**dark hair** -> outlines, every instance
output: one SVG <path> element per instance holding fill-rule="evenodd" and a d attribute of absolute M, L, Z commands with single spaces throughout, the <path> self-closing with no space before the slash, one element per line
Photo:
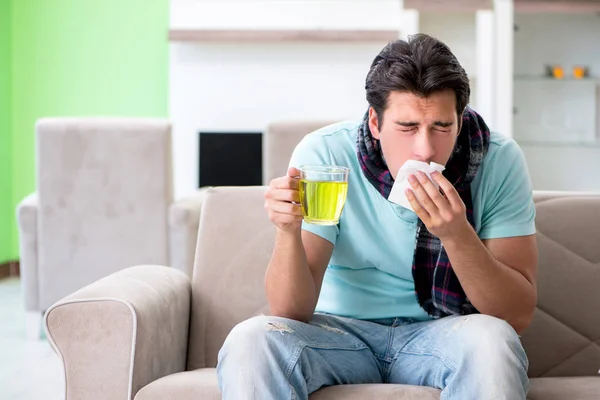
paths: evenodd
<path fill-rule="evenodd" d="M 433 93 L 441 90 L 450 89 L 455 90 L 457 113 L 459 117 L 469 102 L 470 92 L 469 80 L 465 71 L 447 45 L 440 41 L 425 34 L 416 34 L 409 37 L 408 41 L 398 40 L 389 43 L 374 59 L 366 79 L 366 98 L 370 106 L 374 108 L 380 124 L 387 105 L 388 98 L 390 91 L 408 91 L 416 95 L 426 97 Z"/>

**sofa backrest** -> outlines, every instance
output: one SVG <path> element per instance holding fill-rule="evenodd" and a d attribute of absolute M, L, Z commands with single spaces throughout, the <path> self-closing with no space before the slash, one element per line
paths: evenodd
<path fill-rule="evenodd" d="M 238 323 L 250 317 L 268 312 L 266 297 L 264 289 L 264 274 L 272 252 L 275 235 L 275 229 L 268 219 L 264 206 L 264 194 L 266 187 L 262 187 L 211 188 L 207 190 L 201 214 L 192 286 L 192 310 L 188 356 L 188 370 L 207 366 L 214 367 L 217 361 L 217 354 L 230 330 Z"/>
<path fill-rule="evenodd" d="M 529 374 L 533 377 L 546 376 L 596 376 L 600 367 L 600 283 L 600 194 L 545 192 L 535 192 L 537 237 L 539 253 L 539 264 L 537 277 L 538 293 L 538 304 L 532 325 L 522 334 L 522 341 L 530 360 Z"/>
<path fill-rule="evenodd" d="M 263 149 L 263 185 L 268 185 L 272 179 L 285 175 L 294 149 L 304 136 L 318 129 L 333 123 L 335 121 L 284 121 L 271 123 L 264 132 L 262 145 Z"/>
<path fill-rule="evenodd" d="M 121 269 L 138 264 L 168 264 L 167 211 L 172 200 L 171 179 L 171 128 L 168 121 L 151 119 L 109 118 L 53 118 L 39 120 L 36 126 L 37 178 L 39 204 L 38 225 L 39 300 L 42 311 L 60 299 L 84 286 Z"/>
<path fill-rule="evenodd" d="M 595 375 L 600 367 L 600 222 L 600 195 L 546 193 L 535 193 L 540 258 L 538 277 L 539 303 L 532 326 L 523 334 L 522 339 L 530 358 L 530 375 L 535 376 L 572 375 Z M 217 188 L 209 190 L 202 211 L 193 283 L 192 316 L 187 369 L 216 366 L 218 351 L 230 330 L 238 323 L 253 316 L 268 312 L 266 297 L 264 291 L 264 273 L 272 252 L 275 230 L 268 220 L 263 204 L 265 187 Z"/>

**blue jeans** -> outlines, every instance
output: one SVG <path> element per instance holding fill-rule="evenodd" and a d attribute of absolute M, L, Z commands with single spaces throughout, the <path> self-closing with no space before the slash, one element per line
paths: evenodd
<path fill-rule="evenodd" d="M 307 399 L 309 394 L 325 386 L 344 384 L 375 383 L 391 383 L 427 386 L 442 389 L 441 399 L 471 400 L 498 399 L 516 400 L 525 399 L 529 384 L 527 376 L 528 361 L 517 334 L 509 324 L 502 320 L 486 315 L 455 316 L 422 322 L 396 318 L 367 321 L 315 313 L 313 320 L 308 323 L 278 317 L 264 316 L 254 317 L 239 324 L 231 331 L 219 353 L 217 373 L 224 400 L 256 399 L 261 400 Z"/>

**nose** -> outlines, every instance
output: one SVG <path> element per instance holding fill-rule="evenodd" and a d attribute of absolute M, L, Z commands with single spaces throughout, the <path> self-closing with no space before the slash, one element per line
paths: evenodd
<path fill-rule="evenodd" d="M 429 134 L 424 132 L 420 132 L 417 136 L 414 145 L 413 151 L 415 159 L 426 162 L 430 161 L 434 157 L 435 152 L 432 141 Z"/>

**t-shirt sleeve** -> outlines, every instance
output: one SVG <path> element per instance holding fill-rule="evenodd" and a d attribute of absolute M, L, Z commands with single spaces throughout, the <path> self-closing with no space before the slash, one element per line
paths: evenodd
<path fill-rule="evenodd" d="M 331 157 L 324 138 L 321 134 L 309 134 L 302 139 L 295 149 L 290 160 L 289 166 L 297 168 L 310 165 L 311 166 L 332 165 Z M 317 235 L 327 240 L 335 245 L 339 232 L 339 228 L 337 225 L 333 226 L 324 226 L 307 223 L 303 221 L 302 225 L 302 229 Z"/>
<path fill-rule="evenodd" d="M 530 177 L 523 152 L 514 141 L 510 140 L 502 146 L 487 169 L 487 176 L 482 177 L 486 187 L 486 193 L 479 236 L 482 239 L 488 239 L 531 235 L 536 232 L 535 221 L 535 208 Z"/>

